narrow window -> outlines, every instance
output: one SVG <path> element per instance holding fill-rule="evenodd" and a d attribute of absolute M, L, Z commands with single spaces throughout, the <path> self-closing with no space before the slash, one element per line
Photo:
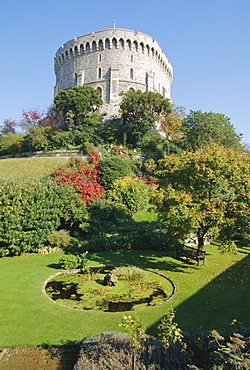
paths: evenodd
<path fill-rule="evenodd" d="M 99 98 L 102 99 L 102 88 L 101 87 L 97 87 L 97 90 L 99 94 Z"/>
<path fill-rule="evenodd" d="M 74 85 L 77 86 L 78 78 L 77 77 L 77 73 L 75 73 L 74 80 Z"/>
<path fill-rule="evenodd" d="M 98 45 L 99 50 L 103 50 L 103 41 L 101 40 L 99 40 Z"/>
<path fill-rule="evenodd" d="M 131 62 L 133 62 L 133 55 L 131 55 Z"/>
<path fill-rule="evenodd" d="M 98 69 L 98 78 L 100 79 L 102 75 L 102 71 L 100 67 Z"/>
<path fill-rule="evenodd" d="M 133 74 L 134 76 L 133 69 L 131 67 L 130 72 L 130 78 L 133 79 L 134 78 Z"/>
<path fill-rule="evenodd" d="M 102 56 L 103 55 L 99 54 L 99 62 L 103 61 L 102 60 Z"/>

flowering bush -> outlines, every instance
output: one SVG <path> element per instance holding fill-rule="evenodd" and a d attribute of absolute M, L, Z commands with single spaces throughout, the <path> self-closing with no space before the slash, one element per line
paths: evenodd
<path fill-rule="evenodd" d="M 89 156 L 89 161 L 81 161 L 76 159 L 69 164 L 62 167 L 55 171 L 52 176 L 56 179 L 56 181 L 62 184 L 67 184 L 71 186 L 78 192 L 81 194 L 82 199 L 88 207 L 95 200 L 99 200 L 102 196 L 104 190 L 102 186 L 98 183 L 98 177 L 99 169 L 97 166 L 99 162 L 99 157 L 97 153 L 93 152 Z"/>

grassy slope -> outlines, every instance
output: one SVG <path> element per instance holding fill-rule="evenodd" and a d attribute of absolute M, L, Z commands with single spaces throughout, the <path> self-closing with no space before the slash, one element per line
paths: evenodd
<path fill-rule="evenodd" d="M 197 329 L 202 327 L 210 329 L 214 328 L 219 329 L 228 324 L 235 318 L 243 322 L 244 326 L 250 326 L 249 260 L 249 249 L 237 255 L 219 255 L 216 246 L 209 246 L 207 260 L 205 266 L 188 265 L 163 252 L 150 251 L 146 252 L 101 253 L 92 256 L 92 263 L 133 264 L 142 267 L 158 269 L 173 279 L 177 285 L 177 295 L 169 302 L 160 306 L 143 309 L 137 309 L 136 313 L 151 334 L 155 334 L 158 323 L 170 306 L 177 309 L 176 320 L 183 330 Z M 35 345 L 45 343 L 58 344 L 81 339 L 85 336 L 89 336 L 102 331 L 115 331 L 120 330 L 118 325 L 123 313 L 109 313 L 89 311 L 83 312 L 62 308 L 50 301 L 42 292 L 43 281 L 49 276 L 58 270 L 57 264 L 61 254 L 52 255 L 27 255 L 19 257 L 0 259 L 0 347 L 7 346 Z M 24 158 L 0 160 L 0 177 L 9 178 L 28 176 L 33 176 L 39 178 L 47 176 L 55 169 L 66 163 L 69 159 L 63 158 Z M 135 216 L 135 221 L 141 221 L 150 216 L 151 221 L 155 221 L 155 215 L 142 212 Z"/>
<path fill-rule="evenodd" d="M 67 163 L 69 159 L 67 158 L 56 157 L 44 158 L 28 158 L 8 159 L 4 159 L 0 160 L 0 177 L 7 179 L 19 178 L 22 177 L 31 176 L 37 178 L 42 178 L 50 175 L 54 170 Z"/>
<path fill-rule="evenodd" d="M 250 309 L 249 282 L 249 254 L 227 255 L 219 255 L 215 246 L 209 246 L 206 266 L 197 267 L 195 264 L 189 265 L 172 257 L 164 252 L 144 252 L 100 253 L 91 256 L 91 263 L 108 263 L 121 264 L 126 263 L 160 270 L 173 279 L 177 285 L 177 292 L 174 298 L 169 302 L 159 306 L 142 308 L 138 307 L 132 315 L 136 314 L 151 334 L 155 334 L 157 325 L 169 307 L 177 308 L 176 320 L 183 330 L 197 329 L 201 326 L 208 329 L 219 329 L 227 325 L 235 318 L 243 322 L 244 326 L 250 326 L 249 313 Z M 115 313 L 87 311 L 76 311 L 61 307 L 49 300 L 42 292 L 43 281 L 59 269 L 57 263 L 62 254 L 58 253 L 50 255 L 26 255 L 19 257 L 0 259 L 0 347 L 7 346 L 35 345 L 45 343 L 58 344 L 76 340 L 104 331 L 120 331 L 119 324 L 123 313 Z"/>

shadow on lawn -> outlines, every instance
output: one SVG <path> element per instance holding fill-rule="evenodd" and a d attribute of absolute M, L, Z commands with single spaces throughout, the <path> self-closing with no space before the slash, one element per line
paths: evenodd
<path fill-rule="evenodd" d="M 250 327 L 250 319 L 249 315 L 250 309 L 250 293 L 249 289 L 250 283 L 250 254 L 215 278 L 198 292 L 179 305 L 176 309 L 177 310 L 175 320 L 183 331 L 189 331 L 193 329 L 197 329 L 202 328 L 210 330 L 214 329 L 219 330 L 227 328 L 231 323 L 234 318 L 246 327 Z M 149 330 L 149 333 L 156 333 L 160 321 L 154 324 Z"/>
<path fill-rule="evenodd" d="M 124 251 L 120 252 L 104 253 L 100 254 L 96 253 L 91 254 L 90 257 L 97 261 L 101 264 L 113 264 L 117 266 L 122 265 L 132 265 L 143 268 L 156 269 L 160 270 L 186 273 L 190 273 L 190 269 L 195 269 L 198 267 L 193 264 L 187 264 L 182 261 L 176 259 L 176 251 L 166 251 L 158 252 L 148 250 L 146 251 Z"/>
<path fill-rule="evenodd" d="M 76 361 L 77 360 L 80 348 L 80 342 L 74 341 L 62 341 L 62 345 L 53 346 L 46 343 L 42 344 L 40 347 L 46 350 L 48 353 L 51 359 L 57 358 L 59 363 L 59 367 L 56 368 L 59 370 L 72 370 Z"/>
<path fill-rule="evenodd" d="M 92 253 L 90 252 L 88 256 L 90 260 L 94 260 L 100 264 L 120 266 L 123 265 L 132 265 L 143 268 L 156 269 L 160 270 L 186 273 L 190 273 L 190 269 L 196 269 L 198 268 L 197 264 L 184 262 L 183 260 L 176 259 L 176 251 L 165 251 L 159 252 L 151 251 L 131 251 L 109 252 L 104 252 L 100 253 L 96 252 Z M 52 269 L 57 270 L 61 270 L 60 263 L 54 263 L 47 266 Z"/>

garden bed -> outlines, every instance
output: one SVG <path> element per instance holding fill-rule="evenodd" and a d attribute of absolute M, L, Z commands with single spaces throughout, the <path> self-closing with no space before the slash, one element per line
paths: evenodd
<path fill-rule="evenodd" d="M 112 266 L 99 265 L 94 267 L 89 267 L 83 270 L 62 271 L 51 276 L 45 281 L 43 291 L 50 299 L 62 306 L 72 309 L 85 311 L 86 310 L 100 310 L 106 312 L 121 312 L 134 310 L 136 306 L 154 306 L 162 304 L 170 300 L 173 296 L 176 290 L 175 284 L 166 276 L 157 272 L 145 269 L 140 269 L 133 266 L 116 268 Z M 139 274 L 132 278 L 128 277 L 126 278 L 117 272 L 126 269 L 136 269 Z M 110 285 L 104 285 L 105 277 L 108 274 L 114 276 L 115 281 Z"/>

